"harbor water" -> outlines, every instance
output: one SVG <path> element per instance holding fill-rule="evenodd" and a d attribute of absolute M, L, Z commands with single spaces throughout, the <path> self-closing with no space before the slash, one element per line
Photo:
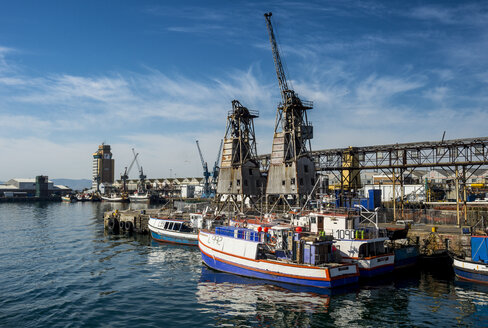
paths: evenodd
<path fill-rule="evenodd" d="M 198 248 L 154 243 L 146 236 L 115 236 L 107 234 L 103 227 L 103 211 L 128 208 L 129 204 L 87 203 L 3 203 L 0 207 L 0 327 L 292 327 L 380 327 L 403 326 L 428 327 L 488 327 L 488 286 L 457 281 L 450 272 L 437 273 L 421 272 L 392 276 L 375 280 L 342 290 L 333 291 L 303 288 L 298 286 L 272 284 L 265 282 L 212 271 L 203 266 Z"/>

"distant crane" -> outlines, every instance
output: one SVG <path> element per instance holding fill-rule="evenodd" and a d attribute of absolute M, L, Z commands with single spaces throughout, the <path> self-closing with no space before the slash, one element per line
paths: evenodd
<path fill-rule="evenodd" d="M 199 144 L 198 140 L 196 140 L 196 142 L 198 150 L 202 165 L 203 169 L 204 183 L 204 188 L 202 194 L 202 198 L 207 198 L 211 197 L 211 188 L 209 179 L 211 175 L 211 174 L 208 169 L 208 165 L 206 161 L 204 160 Z"/>
<path fill-rule="evenodd" d="M 123 182 L 123 191 L 126 192 L 127 192 L 127 181 L 129 177 L 128 175 L 137 159 L 137 157 L 139 154 L 134 153 L 134 150 L 133 148 L 132 150 L 134 154 L 134 157 L 128 169 L 126 166 L 123 174 L 121 174 L 121 179 Z"/>
<path fill-rule="evenodd" d="M 213 188 L 216 188 L 217 183 L 220 169 L 219 164 L 221 154 L 223 143 L 223 139 L 221 139 L 221 141 L 219 149 L 217 156 L 212 172 L 212 182 Z"/>
<path fill-rule="evenodd" d="M 135 161 L 138 167 L 139 172 L 139 176 L 141 192 L 144 192 L 146 188 L 145 183 L 146 175 L 144 175 L 142 166 L 140 166 L 138 161 L 137 158 L 138 152 L 137 155 L 132 147 L 132 153 L 133 151 Z"/>

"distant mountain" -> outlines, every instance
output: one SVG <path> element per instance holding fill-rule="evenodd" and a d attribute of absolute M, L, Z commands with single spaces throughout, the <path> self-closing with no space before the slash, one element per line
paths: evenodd
<path fill-rule="evenodd" d="M 72 190 L 76 190 L 80 191 L 86 188 L 86 189 L 90 189 L 92 185 L 92 181 L 88 179 L 49 179 L 56 185 L 63 185 L 68 187 L 72 189 Z"/>

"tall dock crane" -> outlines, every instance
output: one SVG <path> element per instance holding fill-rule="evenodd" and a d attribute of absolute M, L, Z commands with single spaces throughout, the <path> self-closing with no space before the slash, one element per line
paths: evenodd
<path fill-rule="evenodd" d="M 128 175 L 137 159 L 137 157 L 139 154 L 134 153 L 134 150 L 133 148 L 132 150 L 134 154 L 134 157 L 129 167 L 125 167 L 125 170 L 123 174 L 121 174 L 121 179 L 123 182 L 123 191 L 126 192 L 127 192 L 127 181 L 129 178 L 129 176 Z"/>
<path fill-rule="evenodd" d="M 199 144 L 198 140 L 196 140 L 196 143 L 201 161 L 203 169 L 204 183 L 204 187 L 202 195 L 202 198 L 207 198 L 211 197 L 211 190 L 209 178 L 210 178 L 211 174 L 208 169 L 208 165 L 206 161 L 204 160 Z"/>
<path fill-rule="evenodd" d="M 146 189 L 145 180 L 147 176 L 145 174 L 144 176 L 142 165 L 141 167 L 137 159 L 138 153 L 136 155 L 134 148 L 132 148 L 132 151 L 134 155 L 134 159 L 137 165 L 139 172 L 139 176 L 141 192 L 145 192 Z"/>
<path fill-rule="evenodd" d="M 277 108 L 271 159 L 268 175 L 268 181 L 266 191 L 267 195 L 274 195 L 286 201 L 291 195 L 298 204 L 303 196 L 309 194 L 313 189 L 315 182 L 315 175 L 314 164 L 309 155 L 311 148 L 310 140 L 313 136 L 313 128 L 307 118 L 307 110 L 314 108 L 312 102 L 302 101 L 294 91 L 289 87 L 278 48 L 271 21 L 272 13 L 264 13 L 265 17 L 277 76 L 282 100 Z"/>

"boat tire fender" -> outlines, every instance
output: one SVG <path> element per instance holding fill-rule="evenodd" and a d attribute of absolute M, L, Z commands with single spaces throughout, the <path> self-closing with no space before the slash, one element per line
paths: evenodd
<path fill-rule="evenodd" d="M 125 230 L 129 232 L 132 232 L 134 227 L 132 222 L 130 221 L 125 221 Z"/>
<path fill-rule="evenodd" d="M 109 231 L 112 232 L 114 229 L 114 218 L 109 218 L 108 221 L 107 226 Z"/>
<path fill-rule="evenodd" d="M 119 229 L 120 231 L 124 231 L 125 229 L 125 223 L 124 221 L 120 221 L 119 224 Z"/>

